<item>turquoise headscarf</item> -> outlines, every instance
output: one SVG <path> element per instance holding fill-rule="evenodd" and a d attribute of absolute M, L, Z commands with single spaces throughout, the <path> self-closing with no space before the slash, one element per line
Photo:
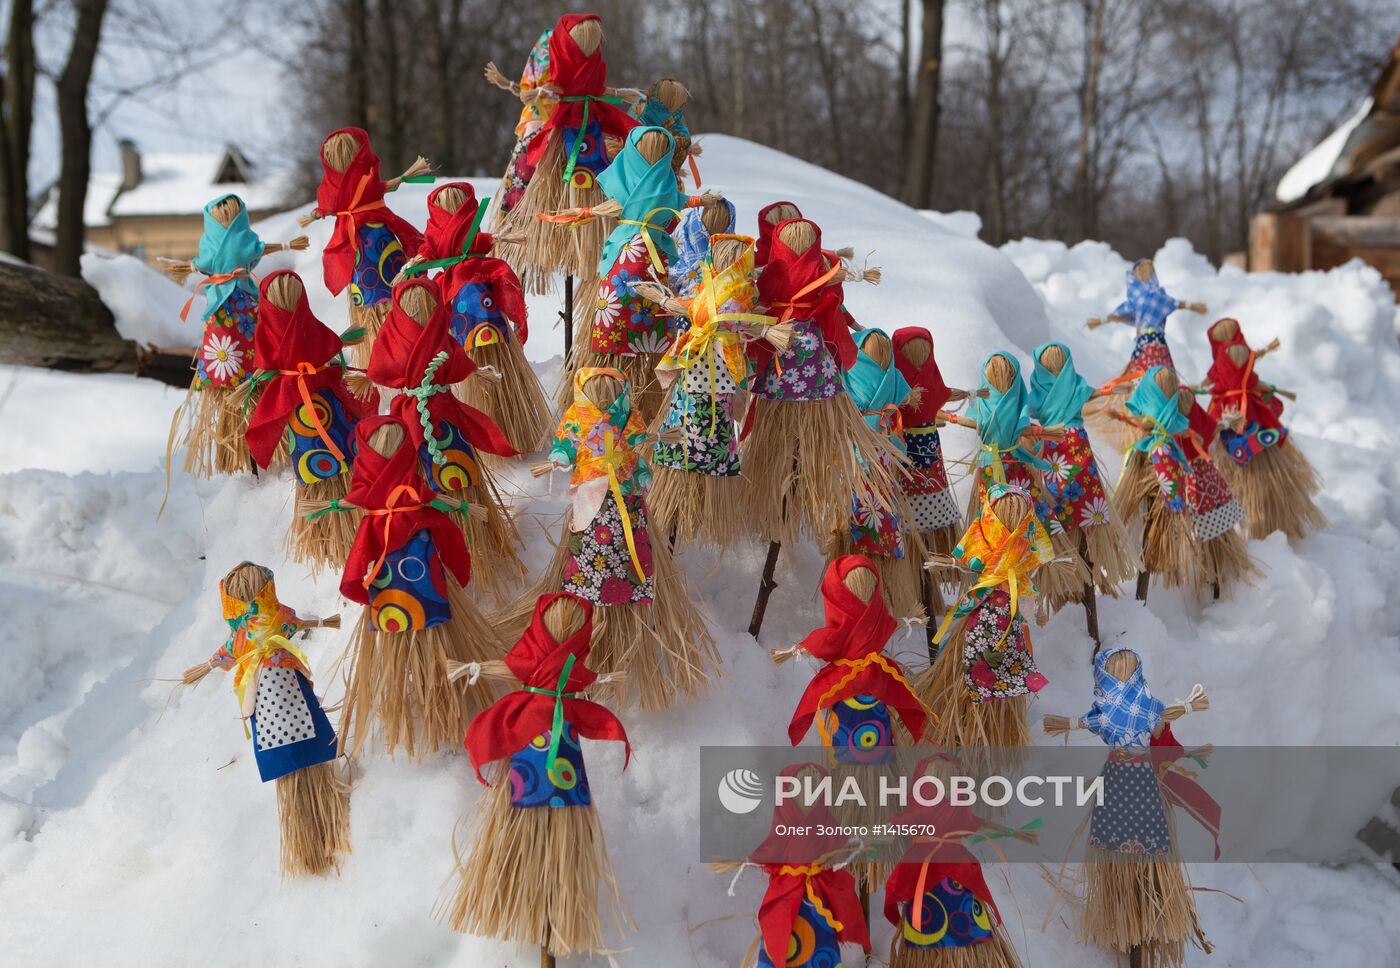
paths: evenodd
<path fill-rule="evenodd" d="M 1007 454 L 1031 467 L 1042 470 L 1047 469 L 1049 465 L 1019 443 L 1022 434 L 1031 424 L 1029 399 L 1021 374 L 1019 362 L 1009 352 L 992 353 L 984 362 L 982 387 L 989 393 L 986 397 L 973 396 L 969 413 L 978 425 L 982 446 L 978 458 L 978 466 L 991 466 L 999 461 L 998 451 Z M 1014 378 L 1011 386 L 1004 394 L 985 379 L 986 367 L 996 355 L 1005 358 L 1013 368 Z"/>
<path fill-rule="evenodd" d="M 1033 352 L 1034 366 L 1030 381 L 1030 415 L 1044 426 L 1083 427 L 1082 408 L 1094 394 L 1094 388 L 1077 373 L 1070 350 L 1064 343 L 1052 341 L 1038 345 Z M 1058 374 L 1053 373 L 1040 363 L 1041 354 L 1051 346 L 1060 347 L 1066 361 Z"/>
<path fill-rule="evenodd" d="M 663 127 L 681 137 L 689 137 L 690 133 L 683 116 L 684 108 L 673 112 L 666 107 L 659 99 L 648 96 L 642 99 L 640 113 L 636 115 L 641 125 Z"/>
<path fill-rule="evenodd" d="M 1126 404 L 1127 410 L 1134 416 L 1147 418 L 1154 426 L 1132 443 L 1133 449 L 1149 454 L 1160 446 L 1166 445 L 1180 462 L 1187 463 L 1185 456 L 1175 439 L 1176 435 L 1183 433 L 1189 428 L 1189 418 L 1180 413 L 1175 394 L 1165 394 L 1156 382 L 1156 375 L 1166 367 L 1156 366 L 1147 370 L 1141 378 Z"/>
<path fill-rule="evenodd" d="M 674 137 L 662 127 L 635 127 L 628 135 L 624 146 L 610 165 L 598 177 L 597 181 L 609 198 L 617 201 L 623 206 L 618 225 L 605 241 L 599 263 L 599 273 L 605 277 L 622 248 L 640 233 L 647 215 L 657 209 L 681 210 L 685 202 L 671 166 L 671 151 L 665 152 L 655 163 L 648 163 L 636 147 L 637 140 L 648 132 L 661 132 L 674 151 Z M 674 216 L 661 211 L 652 217 L 652 226 L 646 230 L 657 249 L 668 259 L 676 255 L 675 243 L 668 232 Z"/>
<path fill-rule="evenodd" d="M 263 255 L 265 245 L 251 229 L 246 206 L 238 196 L 229 194 L 215 199 L 204 207 L 203 232 L 200 240 L 198 256 L 192 261 L 196 268 L 209 275 L 227 274 L 241 268 L 251 272 Z M 206 297 L 206 307 L 200 319 L 206 320 L 219 309 L 235 289 L 241 289 L 256 298 L 258 287 L 248 274 L 229 281 L 206 284 L 202 287 Z M 228 226 L 223 226 L 212 213 L 212 208 L 228 199 L 236 199 L 239 203 L 239 210 Z"/>
<path fill-rule="evenodd" d="M 892 428 L 884 411 L 885 407 L 899 407 L 911 390 L 910 385 L 894 364 L 893 355 L 889 367 L 883 369 L 863 351 L 863 344 L 876 333 L 887 336 L 882 330 L 870 328 L 856 333 L 857 356 L 853 366 L 843 374 L 846 389 L 862 413 L 867 424 L 877 432 L 890 437 L 891 441 L 902 451 L 906 449 L 903 440 L 890 432 Z"/>

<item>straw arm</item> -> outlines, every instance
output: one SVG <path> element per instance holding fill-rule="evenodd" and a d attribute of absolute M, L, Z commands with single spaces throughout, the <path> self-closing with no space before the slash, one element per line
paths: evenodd
<path fill-rule="evenodd" d="M 1208 310 L 1206 304 L 1199 302 L 1194 302 L 1178 301 L 1178 308 L 1201 314 L 1205 314 Z"/>
<path fill-rule="evenodd" d="M 556 470 L 563 470 L 568 469 L 566 465 L 563 465 L 551 460 L 532 463 L 529 469 L 532 477 L 541 477 L 546 476 Z"/>
<path fill-rule="evenodd" d="M 635 88 L 617 87 L 609 87 L 605 88 L 605 95 L 615 97 L 619 97 L 631 104 L 635 104 L 647 98 L 645 92 Z"/>
<path fill-rule="evenodd" d="M 1097 328 L 1107 323 L 1129 323 L 1133 322 L 1133 318 L 1114 314 L 1110 314 L 1105 317 L 1091 317 L 1087 322 L 1087 327 L 1092 330 Z"/>
<path fill-rule="evenodd" d="M 1050 735 L 1064 735 L 1074 730 L 1087 728 L 1083 719 L 1072 720 L 1068 717 L 1053 714 L 1043 717 L 1043 726 L 1044 732 Z"/>
<path fill-rule="evenodd" d="M 299 227 L 304 228 L 325 216 L 319 210 L 313 209 L 312 211 L 297 217 L 297 223 Z"/>
<path fill-rule="evenodd" d="M 269 243 L 264 246 L 264 255 L 270 254 L 286 250 L 295 251 L 306 251 L 309 247 L 309 238 L 303 234 L 295 237 L 286 243 Z"/>
<path fill-rule="evenodd" d="M 1270 353 L 1277 350 L 1281 347 L 1281 343 L 1280 339 L 1276 337 L 1263 347 L 1255 352 L 1256 359 L 1261 358 Z"/>
<path fill-rule="evenodd" d="M 400 175 L 386 182 L 386 191 L 394 191 L 405 181 L 433 173 L 435 169 L 428 160 L 421 156 L 417 156 L 413 164 Z"/>
<path fill-rule="evenodd" d="M 506 77 L 493 61 L 487 64 L 484 70 L 484 76 L 487 82 L 494 86 L 517 96 L 522 96 L 519 84 Z"/>
<path fill-rule="evenodd" d="M 979 430 L 979 426 L 976 421 L 966 417 L 946 411 L 941 410 L 937 413 L 936 418 L 945 422 L 975 430 Z"/>

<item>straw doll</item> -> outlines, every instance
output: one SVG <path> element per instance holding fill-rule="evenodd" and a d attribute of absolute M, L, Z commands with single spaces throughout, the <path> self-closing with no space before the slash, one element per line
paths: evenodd
<path fill-rule="evenodd" d="M 815 722 L 824 747 L 831 751 L 837 788 L 844 782 L 843 774 L 860 777 L 862 789 L 875 792 L 879 773 L 894 774 L 895 746 L 920 742 L 931 716 L 911 687 L 901 664 L 884 653 L 898 625 L 886 604 L 877 572 L 870 559 L 857 554 L 836 558 L 827 568 L 821 585 L 825 622 L 793 647 L 772 653 L 778 663 L 803 652 L 825 663 L 808 684 L 790 721 L 787 736 L 794 747 L 800 743 Z M 852 872 L 865 892 L 877 890 L 887 873 L 881 864 L 865 860 L 855 864 Z M 854 824 L 878 818 L 865 813 L 848 819 Z M 896 717 L 905 732 L 897 739 L 894 723 Z"/>
<path fill-rule="evenodd" d="M 305 250 L 309 241 L 302 235 L 285 244 L 264 244 L 251 228 L 245 203 L 230 193 L 205 205 L 198 255 L 192 261 L 168 262 L 164 269 L 180 285 L 192 271 L 204 275 L 195 292 L 203 291 L 205 304 L 201 317 L 204 327 L 190 389 L 199 402 L 191 408 L 189 399 L 178 409 L 172 421 L 172 439 L 181 423 L 185 429 L 178 445 L 185 450 L 184 471 L 200 478 L 245 472 L 252 466 L 246 442 L 249 385 L 244 382 L 254 369 L 255 357 L 254 335 L 257 317 L 257 283 L 251 273 L 265 255 L 286 249 Z M 193 294 L 180 312 L 185 322 L 195 300 Z"/>
<path fill-rule="evenodd" d="M 473 818 L 469 852 L 458 855 L 455 892 L 439 906 L 439 914 L 454 931 L 540 946 L 544 963 L 553 964 L 552 956 L 587 955 L 606 950 L 604 915 L 620 935 L 628 928 L 635 930 L 606 851 L 602 828 L 595 811 L 581 746 L 581 739 L 621 742 L 630 759 L 630 747 L 624 727 L 612 712 L 581 695 L 600 678 L 585 663 L 589 657 L 593 607 L 588 601 L 563 592 L 539 597 L 529 625 L 503 661 L 517 689 L 504 695 L 472 721 L 464 742 L 479 781 L 492 788 Z M 484 766 L 501 761 L 490 784 L 481 773 Z"/>
<path fill-rule="evenodd" d="M 528 55 L 518 83 L 510 81 L 493 62 L 489 62 L 484 73 L 489 83 L 518 97 L 523 107 L 515 128 L 516 138 L 505 173 L 500 182 L 494 200 L 497 223 L 520 202 L 532 171 L 525 163 L 525 156 L 530 144 L 542 129 L 557 103 L 558 89 L 549 85 L 549 42 L 555 28 L 551 27 L 542 32 Z"/>
<path fill-rule="evenodd" d="M 1327 523 L 1313 500 L 1320 488 L 1318 475 L 1301 450 L 1290 442 L 1288 429 L 1282 424 L 1283 397 L 1293 394 L 1261 381 L 1254 370 L 1259 354 L 1248 347 L 1235 320 L 1220 320 L 1210 331 L 1213 361 L 1205 381 L 1211 394 L 1210 415 L 1222 423 L 1216 448 L 1221 469 L 1245 510 L 1249 537 L 1262 538 L 1278 530 L 1290 538 L 1298 540 Z"/>
<path fill-rule="evenodd" d="M 754 313 L 757 291 L 753 278 L 753 241 L 746 236 L 715 235 L 713 253 L 700 266 L 700 285 L 686 301 L 663 298 L 662 305 L 689 320 L 656 368 L 658 379 L 670 392 L 661 428 L 681 434 L 679 442 L 659 441 L 653 450 L 654 483 L 647 502 L 659 532 L 683 542 L 699 541 L 721 547 L 730 547 L 747 538 L 738 420 L 748 384 L 748 363 L 743 351 L 743 341 L 761 336 L 780 342 L 787 334 L 786 328 L 771 326 L 772 318 Z"/>
<path fill-rule="evenodd" d="M 837 821 L 828 806 L 819 799 L 810 805 L 799 795 L 774 805 L 771 833 L 750 855 L 746 863 L 759 867 L 769 879 L 757 913 L 759 937 L 741 962 L 745 968 L 793 968 L 842 965 L 841 944 L 856 945 L 868 955 L 870 948 L 868 927 L 853 875 L 844 869 L 851 850 L 849 838 L 839 832 Z M 784 767 L 782 774 L 794 777 L 813 772 L 824 778 L 826 771 L 815 763 Z M 787 827 L 788 833 L 779 834 L 779 827 Z"/>
<path fill-rule="evenodd" d="M 1111 748 L 1103 770 L 1104 802 L 1092 810 L 1087 863 L 1082 868 L 1083 908 L 1079 939 L 1129 955 L 1132 964 L 1162 968 L 1185 966 L 1188 943 L 1209 954 L 1212 948 L 1201 929 L 1185 867 L 1176 852 L 1168 805 L 1190 806 L 1217 836 L 1219 808 L 1195 783 L 1172 771 L 1173 763 L 1186 754 L 1171 734 L 1170 723 L 1190 712 L 1209 709 L 1209 698 L 1198 684 L 1186 701 L 1167 707 L 1149 692 L 1138 655 L 1127 647 L 1102 650 L 1095 658 L 1094 704 L 1086 716 L 1072 724 L 1064 717 L 1046 716 L 1045 731 L 1053 735 L 1067 733 L 1073 728 L 1088 729 Z"/>
<path fill-rule="evenodd" d="M 232 569 L 219 583 L 224 617 L 231 631 L 226 642 L 207 662 L 185 671 L 184 684 L 195 685 L 213 669 L 231 671 L 240 713 L 253 744 L 254 756 L 262 782 L 275 781 L 281 834 L 281 868 L 284 875 L 313 875 L 339 869 L 342 857 L 350 851 L 349 812 L 349 785 L 336 771 L 332 762 L 337 756 L 336 736 L 312 688 L 308 658 L 291 640 L 295 633 L 317 627 L 339 628 L 339 616 L 321 620 L 302 618 L 278 600 L 271 569 L 245 561 Z"/>
<path fill-rule="evenodd" d="M 470 526 L 461 518 L 470 551 L 477 560 L 479 574 L 493 593 L 504 594 L 524 579 L 525 571 L 516 548 L 521 541 L 490 470 L 478 457 L 482 452 L 508 458 L 516 453 L 497 424 L 482 412 L 462 402 L 451 392 L 454 385 L 488 380 L 450 333 L 450 308 L 440 301 L 435 282 L 419 279 L 400 284 L 393 292 L 393 307 L 385 319 L 369 363 L 368 376 L 378 385 L 399 391 L 389 400 L 389 410 L 406 428 L 412 443 L 419 450 L 423 477 L 452 503 L 466 503 L 484 511 L 483 522 Z"/>
<path fill-rule="evenodd" d="M 332 505 L 328 513 L 357 508 L 364 512 L 339 585 L 342 595 L 365 606 L 352 634 L 341 730 L 341 747 L 353 755 L 365 748 L 375 722 L 385 750 L 422 758 L 459 743 L 471 714 L 492 701 L 490 688 L 473 690 L 465 697 L 449 681 L 451 663 L 488 660 L 500 656 L 505 648 L 464 590 L 470 579 L 471 554 L 451 513 L 481 512 L 437 495 L 422 476 L 420 454 L 404 424 L 391 415 L 368 418 L 357 427 L 355 470 L 348 497 Z"/>
<path fill-rule="evenodd" d="M 479 367 L 492 367 L 500 375 L 498 380 L 467 380 L 458 388 L 464 402 L 486 413 L 500 426 L 514 449 L 523 453 L 542 448 L 551 428 L 551 414 L 540 383 L 522 348 L 529 335 L 526 306 L 522 284 L 508 263 L 492 256 L 501 239 L 479 230 L 486 207 L 478 204 L 473 187 L 464 181 L 437 186 L 428 196 L 428 221 L 418 253 L 407 264 L 402 275 L 410 278 L 441 269 L 436 278 L 442 297 L 450 305 L 450 334 Z"/>
<path fill-rule="evenodd" d="M 978 859 L 962 844 L 966 838 L 989 839 L 1005 828 L 976 816 L 969 807 L 943 802 L 927 805 L 913 802 L 889 819 L 892 824 L 922 827 L 934 834 L 915 836 L 885 882 L 884 915 L 895 928 L 889 959 L 890 968 L 1020 968 Z M 916 777 L 932 776 L 945 783 L 951 774 L 949 756 L 940 753 L 922 759 L 915 768 Z M 1015 833 L 1019 839 L 1036 840 L 1035 833 Z"/>
<path fill-rule="evenodd" d="M 760 209 L 758 221 L 758 233 L 756 237 L 756 264 L 760 269 L 767 264 L 772 247 L 772 240 L 778 228 L 784 221 L 804 218 L 795 203 L 788 201 L 777 201 Z M 853 257 L 854 251 L 849 247 L 844 247 L 828 253 L 844 263 Z M 878 281 L 878 274 L 860 273 L 861 278 L 867 281 Z"/>
<path fill-rule="evenodd" d="M 886 510 L 853 495 L 848 527 L 836 529 L 826 553 L 831 558 L 850 553 L 865 555 L 874 562 L 894 614 L 908 619 L 927 619 L 941 610 L 941 601 L 931 601 L 932 611 L 925 611 L 924 559 L 926 550 L 914 523 L 914 513 L 902 494 L 907 475 L 906 466 L 891 466 L 888 471 L 900 486 L 893 494 L 893 505 Z M 917 402 L 923 391 L 914 391 L 894 363 L 892 341 L 882 330 L 868 329 L 856 334 L 857 360 L 844 374 L 844 385 L 869 426 L 902 454 L 907 454 L 901 407 L 912 401 Z"/>
<path fill-rule="evenodd" d="M 1089 571 L 1079 554 L 1077 539 L 1065 532 L 1055 514 L 1055 508 L 1044 486 L 1044 476 L 1051 466 L 1039 454 L 1040 445 L 1046 439 L 1063 437 L 1063 432 L 1034 426 L 1031 419 L 1031 400 L 1022 379 L 1019 362 L 1008 353 L 1000 352 L 990 355 L 983 367 L 984 383 L 969 405 L 970 419 L 950 416 L 950 421 L 977 429 L 980 441 L 974 480 L 967 511 L 969 522 L 981 512 L 983 491 L 994 482 L 1012 483 L 1032 496 L 1035 512 L 1047 533 L 1055 556 L 1066 559 L 1067 567 L 1049 570 L 1043 575 L 1041 607 L 1047 610 L 1077 599 L 1090 579 Z"/>
<path fill-rule="evenodd" d="M 1145 602 L 1149 577 L 1155 574 L 1166 587 L 1196 586 L 1201 577 L 1186 504 L 1187 457 L 1176 439 L 1190 428 L 1188 420 L 1177 406 L 1178 379 L 1172 370 L 1159 366 L 1148 369 L 1127 401 L 1128 418 L 1124 422 L 1134 433 L 1114 494 L 1112 512 L 1131 533 L 1141 534 L 1143 570 L 1139 577 L 1137 597 Z"/>
<path fill-rule="evenodd" d="M 633 104 L 630 112 L 641 125 L 663 127 L 675 137 L 675 151 L 672 158 L 672 166 L 679 183 L 684 184 L 685 175 L 683 168 L 687 163 L 696 187 L 702 184 L 695 160 L 701 152 L 698 144 L 693 143 L 690 131 L 684 119 L 684 108 L 690 97 L 690 92 L 680 81 L 673 78 L 664 78 L 654 83 L 646 92 L 645 96 Z"/>
<path fill-rule="evenodd" d="M 661 407 L 653 370 L 668 342 L 667 319 L 656 303 L 634 287 L 639 281 L 666 281 L 669 261 L 678 253 L 670 232 L 679 211 L 689 202 L 679 191 L 669 163 L 675 142 L 670 133 L 659 127 L 634 127 L 613 163 L 597 179 L 610 201 L 596 209 L 565 212 L 556 217 L 576 225 L 604 213 L 617 215 L 617 225 L 604 241 L 597 267 L 598 283 L 586 282 L 581 291 L 581 305 L 595 308 L 580 332 L 561 387 L 561 405 L 566 405 L 571 390 L 568 375 L 581 367 L 611 366 L 621 370 L 629 380 L 644 418 L 649 420 Z"/>
<path fill-rule="evenodd" d="M 605 199 L 597 177 L 610 165 L 604 142 L 606 136 L 625 137 L 638 123 L 622 108 L 623 98 L 605 84 L 607 68 L 602 54 L 603 28 L 599 17 L 591 14 L 564 14 L 549 35 L 547 87 L 535 88 L 555 102 L 515 164 L 516 175 L 526 183 L 518 203 L 499 213 L 496 229 L 511 225 L 526 237 L 517 257 L 507 256 L 531 292 L 546 293 L 551 275 L 559 270 L 588 282 L 597 278 L 597 254 L 616 222 L 609 216 L 566 226 L 536 218 L 566 209 L 596 209 Z"/>
<path fill-rule="evenodd" d="M 1207 310 L 1205 304 L 1180 301 L 1166 293 L 1157 278 L 1152 260 L 1140 258 L 1127 272 L 1127 297 L 1105 318 L 1090 318 L 1088 328 L 1094 329 L 1106 323 L 1129 323 L 1135 326 L 1135 340 L 1132 354 L 1121 375 L 1110 383 L 1112 387 L 1131 382 L 1153 366 L 1174 367 L 1165 336 L 1167 316 L 1180 309 L 1203 313 Z"/>
<path fill-rule="evenodd" d="M 1215 598 L 1234 585 L 1262 576 L 1256 561 L 1249 555 L 1245 539 L 1236 526 L 1244 522 L 1244 512 L 1209 452 L 1217 430 L 1217 422 L 1197 403 L 1195 395 L 1189 387 L 1181 386 L 1177 392 L 1178 411 L 1187 417 L 1188 429 L 1176 436 L 1177 443 L 1187 458 L 1185 496 L 1199 563 L 1199 584 L 1210 583 Z"/>
<path fill-rule="evenodd" d="M 380 160 L 370 145 L 366 131 L 348 126 L 329 134 L 319 150 L 323 173 L 317 193 L 317 208 L 298 220 L 301 225 L 327 216 L 336 219 L 332 233 L 322 255 L 324 282 L 333 296 L 349 290 L 351 323 L 364 330 L 365 339 L 357 345 L 357 363 L 365 364 L 382 320 L 389 311 L 392 281 L 402 269 L 409 254 L 416 252 L 422 243 L 419 231 L 389 208 L 384 197 L 406 181 L 431 180 L 429 164 L 420 156 L 402 175 L 385 182 L 380 177 Z"/>
<path fill-rule="evenodd" d="M 791 322 L 792 339 L 785 351 L 776 352 L 760 340 L 749 344 L 748 352 L 755 361 L 753 394 L 742 452 L 754 531 L 773 542 L 792 543 L 804 532 L 822 541 L 847 521 L 852 496 L 879 508 L 891 507 L 896 484 L 888 468 L 906 463 L 899 451 L 868 426 L 845 388 L 840 375 L 855 363 L 857 352 L 841 309 L 840 264 L 830 265 L 820 247 L 820 231 L 814 223 L 801 219 L 785 221 L 774 234 L 767 263 L 758 279 L 759 304 L 782 322 Z"/>
<path fill-rule="evenodd" d="M 940 746 L 1021 748 L 1031 742 L 1026 717 L 1027 697 L 1049 683 L 1036 666 L 1030 635 L 1031 600 L 1037 593 L 1035 579 L 1057 566 L 1046 529 L 1035 511 L 1030 493 L 1015 485 L 995 482 L 981 491 L 979 514 L 973 516 L 952 557 L 957 566 L 971 574 L 971 586 L 960 596 L 937 629 L 938 655 L 927 670 L 915 678 L 914 689 L 922 701 L 941 716 L 929 732 L 929 743 Z"/>
<path fill-rule="evenodd" d="M 251 379 L 262 391 L 248 421 L 247 440 L 251 457 L 265 469 L 284 446 L 296 485 L 292 524 L 288 536 L 289 555 L 318 575 L 323 567 L 338 569 L 344 564 L 354 538 L 356 517 L 335 515 L 309 519 L 309 515 L 346 496 L 354 456 L 350 445 L 357 422 L 375 412 L 375 405 L 358 400 L 346 380 L 342 338 L 312 314 L 301 278 L 291 271 L 278 271 L 264 278 L 260 291 L 254 349 L 261 368 Z"/>
<path fill-rule="evenodd" d="M 902 327 L 894 332 L 892 339 L 895 364 L 907 383 L 921 392 L 916 399 L 906 399 L 900 410 L 910 467 L 904 483 L 904 492 L 914 514 L 914 524 L 930 551 L 945 554 L 951 552 L 961 533 L 961 514 L 947 476 L 938 429 L 940 412 L 949 404 L 967 400 L 968 391 L 947 387 L 934 357 L 932 338 L 923 327 Z"/>
<path fill-rule="evenodd" d="M 628 670 L 627 690 L 618 689 L 620 698 L 645 710 L 663 709 L 679 699 L 697 696 L 721 670 L 712 638 L 697 606 L 698 597 L 676 569 L 665 541 L 652 541 L 646 497 L 652 470 L 639 451 L 649 441 L 643 424 L 634 411 L 628 385 L 619 370 L 585 368 L 574 375 L 575 396 L 556 433 L 549 462 L 531 469 L 537 476 L 559 468 L 571 469 L 565 531 L 550 565 L 532 595 L 564 590 L 602 607 L 592 644 L 601 666 Z M 520 613 L 518 605 L 505 616 L 507 624 Z"/>
<path fill-rule="evenodd" d="M 685 208 L 671 233 L 678 252 L 668 265 L 668 285 L 682 299 L 691 298 L 701 283 L 702 271 L 710 256 L 711 238 L 716 235 L 730 235 L 735 232 L 736 210 L 733 203 L 721 197 L 713 197 L 698 206 Z"/>
<path fill-rule="evenodd" d="M 1042 477 L 1059 528 L 1071 539 L 1090 572 L 1093 585 L 1087 585 L 1070 600 L 1082 600 L 1088 613 L 1091 636 L 1098 641 L 1097 610 L 1093 599 L 1095 586 L 1100 593 L 1116 596 L 1118 585 L 1136 575 L 1142 564 L 1123 525 L 1112 515 L 1108 495 L 1083 422 L 1083 406 L 1099 393 L 1077 373 L 1070 350 L 1063 343 L 1049 342 L 1036 347 L 1030 385 L 1030 416 L 1044 427 L 1063 431 L 1062 437 L 1046 437 L 1039 456 L 1048 466 Z"/>

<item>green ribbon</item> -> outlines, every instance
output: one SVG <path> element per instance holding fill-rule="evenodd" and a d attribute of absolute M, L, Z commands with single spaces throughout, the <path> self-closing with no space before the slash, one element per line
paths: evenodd
<path fill-rule="evenodd" d="M 621 97 L 604 95 L 581 95 L 558 98 L 559 102 L 583 102 L 583 115 L 578 129 L 578 133 L 570 149 L 562 180 L 566 183 L 570 182 L 575 169 L 582 142 L 589 121 L 591 102 L 598 101 L 618 106 L 625 102 Z"/>
<path fill-rule="evenodd" d="M 975 844 L 985 841 L 1014 837 L 1016 833 L 1040 829 L 1043 825 L 1044 817 L 1038 817 L 1021 827 L 1015 829 L 1008 827 L 996 832 L 988 834 L 980 834 L 970 839 L 969 844 Z"/>
<path fill-rule="evenodd" d="M 405 276 L 409 278 L 426 273 L 434 269 L 448 267 L 459 263 L 471 257 L 484 257 L 480 254 L 475 254 L 470 251 L 476 239 L 489 202 L 480 203 L 463 244 L 459 255 L 415 264 L 405 269 Z"/>
<path fill-rule="evenodd" d="M 308 521 L 314 521 L 327 514 L 333 512 L 343 512 L 352 510 L 354 508 L 342 505 L 340 499 L 332 499 L 326 508 L 309 513 L 304 517 Z"/>
<path fill-rule="evenodd" d="M 426 368 L 422 381 L 417 387 L 405 388 L 402 392 L 414 398 L 425 441 L 433 462 L 438 465 L 446 464 L 446 458 L 441 449 L 441 443 L 433 434 L 428 404 L 431 397 L 437 394 L 449 392 L 449 387 L 434 384 L 435 373 L 448 358 L 448 352 L 444 349 L 434 356 Z"/>
<path fill-rule="evenodd" d="M 471 505 L 467 502 L 450 502 L 438 497 L 428 502 L 428 506 L 446 513 L 456 512 L 466 514 L 470 509 Z M 342 504 L 341 499 L 332 499 L 326 508 L 309 513 L 305 517 L 307 521 L 313 521 L 329 513 L 336 512 L 347 512 L 357 510 L 356 506 Z"/>
<path fill-rule="evenodd" d="M 567 698 L 575 698 L 577 694 L 563 691 L 576 658 L 573 653 L 567 657 L 554 690 L 537 687 L 525 686 L 524 691 L 553 697 L 555 701 L 551 729 L 551 738 L 546 760 L 546 770 L 551 773 L 558 757 L 558 749 L 564 732 L 564 721 L 563 700 Z"/>
<path fill-rule="evenodd" d="M 353 327 L 346 330 L 340 334 L 342 345 L 349 344 L 363 338 L 366 334 L 366 329 L 363 327 Z"/>
<path fill-rule="evenodd" d="M 434 182 L 436 176 L 430 173 L 428 174 L 404 178 L 400 178 L 400 183 L 421 184 L 429 184 Z"/>

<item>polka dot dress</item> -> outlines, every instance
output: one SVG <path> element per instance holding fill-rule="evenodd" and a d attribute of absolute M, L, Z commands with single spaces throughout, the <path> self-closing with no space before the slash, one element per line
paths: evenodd
<path fill-rule="evenodd" d="M 289 668 L 267 667 L 260 670 L 255 704 L 256 742 L 258 751 L 269 750 L 310 739 L 316 735 L 315 724 L 294 670 Z"/>
<path fill-rule="evenodd" d="M 1102 772 L 1104 783 L 1104 804 L 1093 809 L 1089 841 L 1091 846 L 1114 852 L 1140 854 L 1166 853 L 1172 847 L 1162 797 L 1152 765 L 1147 761 L 1122 761 L 1116 758 L 1121 753 L 1116 750 Z"/>

